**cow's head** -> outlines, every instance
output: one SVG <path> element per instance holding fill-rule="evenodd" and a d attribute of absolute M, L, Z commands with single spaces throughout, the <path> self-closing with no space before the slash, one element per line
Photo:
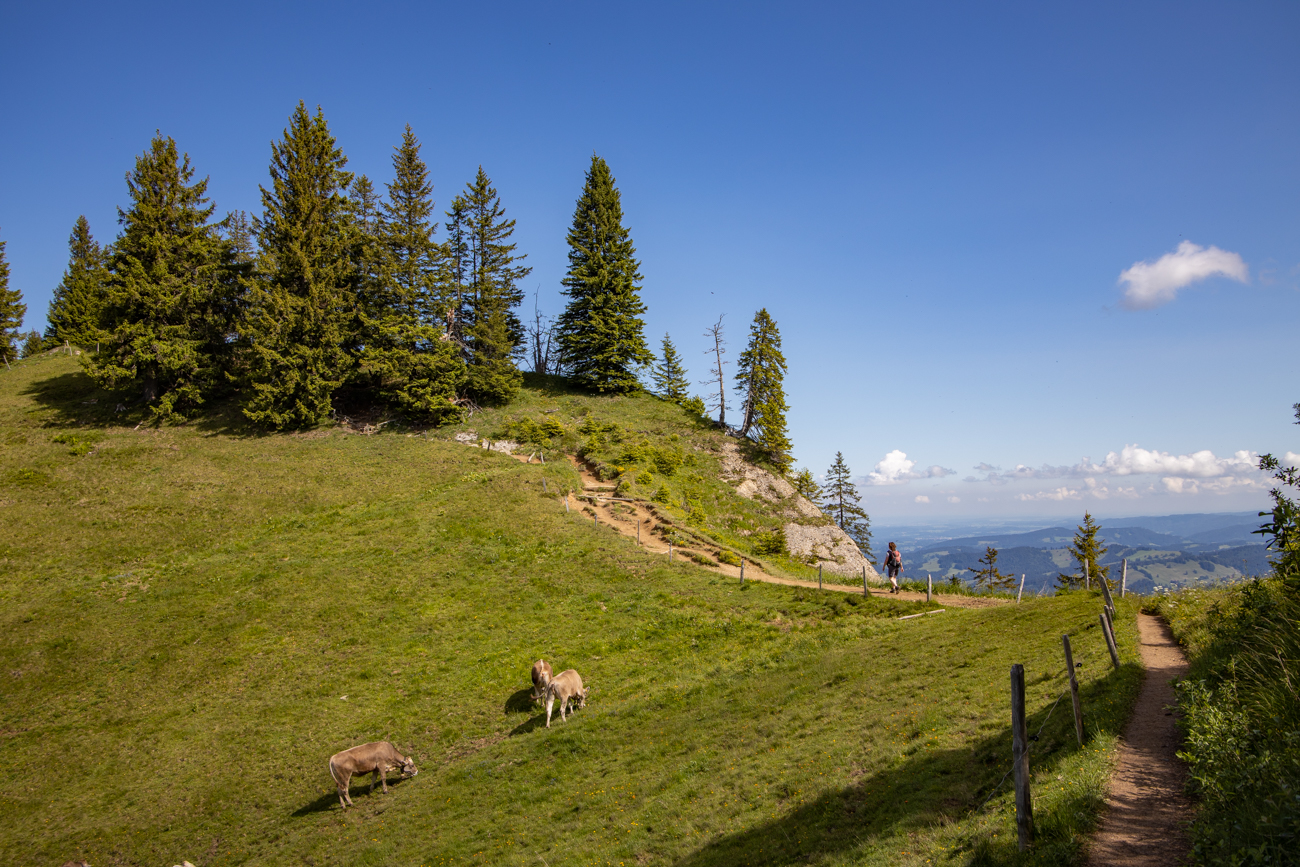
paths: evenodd
<path fill-rule="evenodd" d="M 405 777 L 412 777 L 418 774 L 418 770 L 415 765 L 413 759 L 408 757 L 402 760 L 402 775 Z"/>

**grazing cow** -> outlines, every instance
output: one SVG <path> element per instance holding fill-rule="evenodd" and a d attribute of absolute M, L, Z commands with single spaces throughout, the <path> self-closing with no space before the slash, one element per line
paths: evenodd
<path fill-rule="evenodd" d="M 585 707 L 586 692 L 583 686 L 581 678 L 575 670 L 569 669 L 550 679 L 545 690 L 547 718 L 547 725 L 549 729 L 553 705 L 556 699 L 560 699 L 560 706 L 562 721 L 567 719 L 567 709 L 570 700 L 576 698 L 577 702 L 575 707 Z"/>
<path fill-rule="evenodd" d="M 337 753 L 329 759 L 329 771 L 337 786 L 341 807 L 353 805 L 349 793 L 351 776 L 372 773 L 370 788 L 372 794 L 375 779 L 383 780 L 383 792 L 387 793 L 386 772 L 400 769 L 403 777 L 414 777 L 418 772 L 412 759 L 401 755 L 388 741 L 363 744 Z"/>
<path fill-rule="evenodd" d="M 552 667 L 544 660 L 540 659 L 533 664 L 531 672 L 531 677 L 534 689 L 531 698 L 534 702 L 541 700 L 546 687 L 550 681 L 552 676 Z"/>

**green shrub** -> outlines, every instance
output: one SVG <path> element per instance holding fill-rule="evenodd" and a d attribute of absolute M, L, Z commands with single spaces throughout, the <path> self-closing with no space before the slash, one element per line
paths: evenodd
<path fill-rule="evenodd" d="M 567 435 L 568 431 L 563 424 L 556 419 L 549 417 L 541 422 L 540 429 L 542 434 L 548 438 L 555 439 L 562 439 Z"/>
<path fill-rule="evenodd" d="M 684 456 L 680 449 L 674 448 L 658 448 L 651 450 L 650 457 L 655 467 L 661 475 L 670 476 L 684 463 Z"/>
<path fill-rule="evenodd" d="M 647 470 L 643 470 L 636 475 L 634 480 L 639 486 L 648 486 L 654 483 L 654 476 Z"/>
<path fill-rule="evenodd" d="M 704 418 L 707 414 L 707 409 L 703 400 L 697 396 L 693 396 L 682 402 L 683 409 L 694 418 Z"/>
<path fill-rule="evenodd" d="M 706 555 L 693 552 L 686 552 L 686 555 L 693 561 L 700 565 L 714 567 L 718 566 L 718 563 L 714 560 Z"/>
<path fill-rule="evenodd" d="M 777 529 L 753 534 L 750 538 L 755 553 L 761 555 L 780 555 L 786 553 L 786 539 L 782 529 Z"/>
<path fill-rule="evenodd" d="M 619 496 L 625 496 L 631 492 L 631 483 L 626 479 L 620 479 L 620 480 L 615 489 L 615 494 Z"/>
<path fill-rule="evenodd" d="M 669 504 L 671 501 L 671 496 L 667 487 L 661 485 L 652 497 L 652 501 L 662 504 Z"/>
<path fill-rule="evenodd" d="M 741 559 L 735 554 L 726 550 L 720 550 L 715 554 L 718 561 L 725 564 L 738 567 L 741 563 Z"/>

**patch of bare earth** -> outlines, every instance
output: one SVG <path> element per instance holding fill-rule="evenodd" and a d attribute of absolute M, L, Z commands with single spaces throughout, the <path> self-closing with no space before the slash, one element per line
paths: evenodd
<path fill-rule="evenodd" d="M 1122 736 L 1117 764 L 1111 779 L 1107 810 L 1090 849 L 1089 866 L 1132 865 L 1136 867 L 1170 867 L 1184 863 L 1189 850 L 1186 829 L 1192 817 L 1192 805 L 1183 792 L 1187 769 L 1176 755 L 1179 739 L 1172 710 L 1176 701 L 1171 679 L 1186 676 L 1187 662 L 1166 624 L 1154 615 L 1138 614 L 1141 657 L 1146 671 L 1136 709 Z"/>

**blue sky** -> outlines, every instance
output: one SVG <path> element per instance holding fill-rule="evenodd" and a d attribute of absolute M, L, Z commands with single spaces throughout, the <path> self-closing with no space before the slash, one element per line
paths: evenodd
<path fill-rule="evenodd" d="M 559 312 L 565 233 L 593 151 L 611 164 L 644 268 L 647 334 L 654 344 L 669 331 L 699 380 L 706 376 L 703 329 L 725 312 L 734 360 L 755 310 L 766 306 L 784 334 L 791 433 L 798 462 L 822 473 L 839 449 L 863 483 L 864 504 L 878 522 L 988 516 L 1135 515 L 1265 507 L 1267 482 L 1250 468 L 1255 451 L 1300 452 L 1290 406 L 1300 398 L 1295 326 L 1300 319 L 1300 7 L 1292 3 L 1212 4 L 678 4 L 500 3 L 481 11 L 472 4 L 74 4 L 8 4 L 1 15 L 0 237 L 37 329 L 67 260 L 66 236 L 83 212 L 101 242 L 114 238 L 126 171 L 158 128 L 191 155 L 219 210 L 258 210 L 271 147 L 298 99 L 321 106 L 353 169 L 381 184 L 391 178 L 390 155 L 408 121 L 422 141 L 440 210 L 482 164 L 501 194 L 545 312 Z"/>

